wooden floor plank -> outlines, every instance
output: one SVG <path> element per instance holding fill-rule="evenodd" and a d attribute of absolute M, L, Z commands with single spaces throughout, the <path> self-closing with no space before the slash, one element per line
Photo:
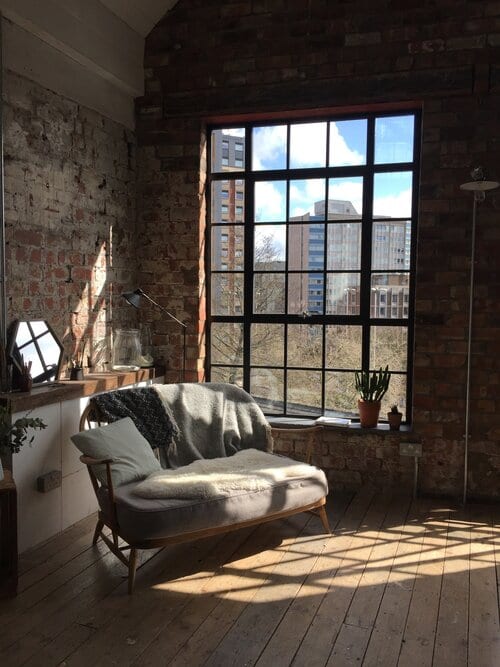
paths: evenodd
<path fill-rule="evenodd" d="M 456 508 L 431 499 L 413 501 L 404 523 L 405 505 L 367 487 L 350 499 L 333 494 L 326 506 L 335 534 L 324 536 L 318 517 L 300 515 L 247 530 L 143 554 L 134 596 L 126 595 L 126 568 L 100 543 L 92 548 L 93 517 L 23 556 L 20 596 L 0 602 L 0 667 L 102 666 L 119 665 L 186 667 L 248 665 L 263 667 L 338 667 L 345 665 L 389 667 L 494 667 L 500 664 L 499 576 L 500 572 L 500 507 L 471 504 Z"/>
<path fill-rule="evenodd" d="M 214 581 L 210 593 L 217 595 L 217 604 L 192 633 L 181 633 L 180 638 L 184 640 L 180 645 L 176 643 L 174 655 L 167 649 L 167 659 L 163 664 L 194 667 L 205 663 L 220 642 L 246 607 L 253 599 L 262 586 L 266 585 L 275 568 L 281 561 L 309 519 L 305 514 L 282 523 L 279 528 L 274 524 L 266 524 L 261 527 L 257 539 L 268 547 L 260 553 L 253 553 L 249 556 L 231 562 L 230 567 L 226 567 Z M 159 663 L 154 660 L 161 657 L 161 645 L 156 645 L 152 654 L 148 648 L 147 655 L 142 655 L 137 664 L 154 666 Z M 190 601 L 190 607 L 195 611 L 197 603 L 197 599 Z M 277 529 L 280 538 L 276 545 Z"/>
<path fill-rule="evenodd" d="M 304 530 L 274 569 L 266 585 L 260 588 L 252 599 L 252 605 L 247 605 L 235 623 L 206 662 L 206 666 L 218 667 L 228 665 L 254 664 L 269 638 L 293 599 L 298 593 L 303 582 L 311 570 L 324 546 L 325 536 L 318 532 L 316 521 L 310 520 Z"/>
<path fill-rule="evenodd" d="M 423 521 L 427 515 L 429 507 L 422 507 L 422 500 L 412 503 L 406 522 L 402 530 L 395 558 L 392 564 L 382 600 L 377 615 L 374 628 L 370 637 L 363 663 L 363 667 L 395 667 L 398 662 L 402 639 L 419 561 L 425 529 Z"/>
<path fill-rule="evenodd" d="M 471 528 L 468 513 L 464 508 L 451 513 L 448 523 L 447 544 L 446 544 L 442 584 L 434 651 L 433 663 L 437 665 L 449 663 L 457 667 L 466 667 L 467 661 L 469 591 L 469 568 L 470 534 Z"/>
<path fill-rule="evenodd" d="M 67 665 L 86 667 L 90 664 L 94 666 L 118 664 L 123 665 L 130 664 L 156 636 L 159 624 L 164 625 L 174 618 L 187 603 L 190 595 L 196 595 L 200 588 L 225 559 L 229 558 L 242 541 L 244 541 L 253 528 L 248 528 L 225 535 L 220 535 L 207 551 L 203 550 L 201 554 L 194 551 L 182 553 L 185 559 L 189 553 L 192 559 L 186 576 L 176 577 L 164 568 L 147 582 L 137 580 L 134 594 L 124 603 L 124 591 L 115 591 L 98 612 L 101 617 L 98 628 L 90 640 L 76 653 L 67 658 Z M 157 559 L 161 565 L 161 555 Z M 200 541 L 201 549 L 205 548 Z"/>
<path fill-rule="evenodd" d="M 401 651 L 398 664 L 405 667 L 424 667 L 432 665 L 435 635 L 436 630 L 445 554 L 449 511 L 445 509 L 439 509 L 434 512 L 424 521 L 425 533 L 408 615 L 403 637 Z"/>
<path fill-rule="evenodd" d="M 495 549 L 494 540 L 495 535 L 498 531 L 498 526 L 493 526 L 490 517 L 486 517 L 483 508 L 472 506 L 469 511 L 474 524 L 471 531 L 470 566 L 469 629 L 468 662 L 470 667 L 498 667 L 500 663 L 500 635 L 498 593 L 496 574 Z"/>
<path fill-rule="evenodd" d="M 293 660 L 293 664 L 314 667 L 323 667 L 327 662 L 355 591 L 355 587 L 364 570 L 365 564 L 375 543 L 377 535 L 388 509 L 390 498 L 378 495 L 362 506 L 349 508 L 338 532 L 338 537 L 331 552 L 331 563 L 332 577 L 327 590 L 310 625 L 307 630 Z"/>

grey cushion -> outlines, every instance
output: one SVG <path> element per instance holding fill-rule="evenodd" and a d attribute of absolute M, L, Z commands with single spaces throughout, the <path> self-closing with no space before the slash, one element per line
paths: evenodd
<path fill-rule="evenodd" d="M 82 453 L 93 458 L 110 458 L 114 460 L 111 466 L 113 485 L 118 486 L 142 479 L 151 473 L 161 469 L 160 463 L 156 458 L 147 440 L 140 434 L 131 418 L 128 417 L 107 425 L 81 432 L 70 437 L 72 441 Z M 103 485 L 107 485 L 106 470 L 105 465 L 94 466 L 94 471 L 98 479 Z"/>
<path fill-rule="evenodd" d="M 129 541 L 140 541 L 170 537 L 193 531 L 221 527 L 268 516 L 284 511 L 296 509 L 308 504 L 317 502 L 327 495 L 328 489 L 325 473 L 311 465 L 309 474 L 301 478 L 278 483 L 268 490 L 254 492 L 234 492 L 230 496 L 207 500 L 161 499 L 144 499 L 132 494 L 136 483 L 127 484 L 117 489 L 115 496 L 121 537 Z M 105 514 L 109 512 L 106 494 L 103 490 L 100 494 L 99 502 Z"/>

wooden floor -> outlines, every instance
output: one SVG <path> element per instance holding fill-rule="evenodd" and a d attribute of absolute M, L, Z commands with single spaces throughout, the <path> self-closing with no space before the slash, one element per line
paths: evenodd
<path fill-rule="evenodd" d="M 301 515 L 270 524 L 167 549 L 157 553 L 145 552 L 132 598 L 126 594 L 125 568 L 100 544 L 90 547 L 94 519 L 85 520 L 56 538 L 21 557 L 19 591 L 16 599 L 0 602 L 0 666 L 7 667 L 18 665 L 41 666 L 160 665 L 225 667 L 229 665 L 288 666 L 393 665 L 498 667 L 500 663 L 499 593 L 500 555 L 500 508 L 474 505 L 454 508 L 443 502 L 378 495 L 366 488 L 354 496 L 332 496 L 328 509 L 334 535 L 324 536 L 317 516 Z"/>

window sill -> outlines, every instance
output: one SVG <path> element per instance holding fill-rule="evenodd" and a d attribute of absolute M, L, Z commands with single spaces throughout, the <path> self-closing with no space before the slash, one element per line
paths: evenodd
<path fill-rule="evenodd" d="M 282 428 L 295 428 L 299 429 L 318 425 L 328 430 L 345 431 L 371 434 L 369 433 L 392 434 L 403 433 L 407 434 L 412 433 L 413 429 L 410 425 L 401 425 L 399 431 L 391 431 L 388 424 L 384 423 L 380 423 L 374 428 L 362 428 L 359 422 L 352 422 L 349 424 L 331 424 L 327 423 L 317 424 L 315 419 L 311 419 L 298 417 L 278 417 L 266 416 L 271 427 Z"/>

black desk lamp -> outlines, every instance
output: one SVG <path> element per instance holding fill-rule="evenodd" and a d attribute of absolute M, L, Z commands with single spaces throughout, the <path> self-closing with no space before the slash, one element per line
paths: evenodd
<path fill-rule="evenodd" d="M 155 301 L 141 289 L 139 288 L 136 290 L 122 293 L 122 297 L 131 305 L 136 308 L 140 308 L 141 297 L 143 297 L 151 303 L 169 316 L 169 317 L 183 328 L 183 347 L 182 370 L 182 380 L 186 381 L 186 335 L 187 325 L 182 322 L 161 305 Z"/>

